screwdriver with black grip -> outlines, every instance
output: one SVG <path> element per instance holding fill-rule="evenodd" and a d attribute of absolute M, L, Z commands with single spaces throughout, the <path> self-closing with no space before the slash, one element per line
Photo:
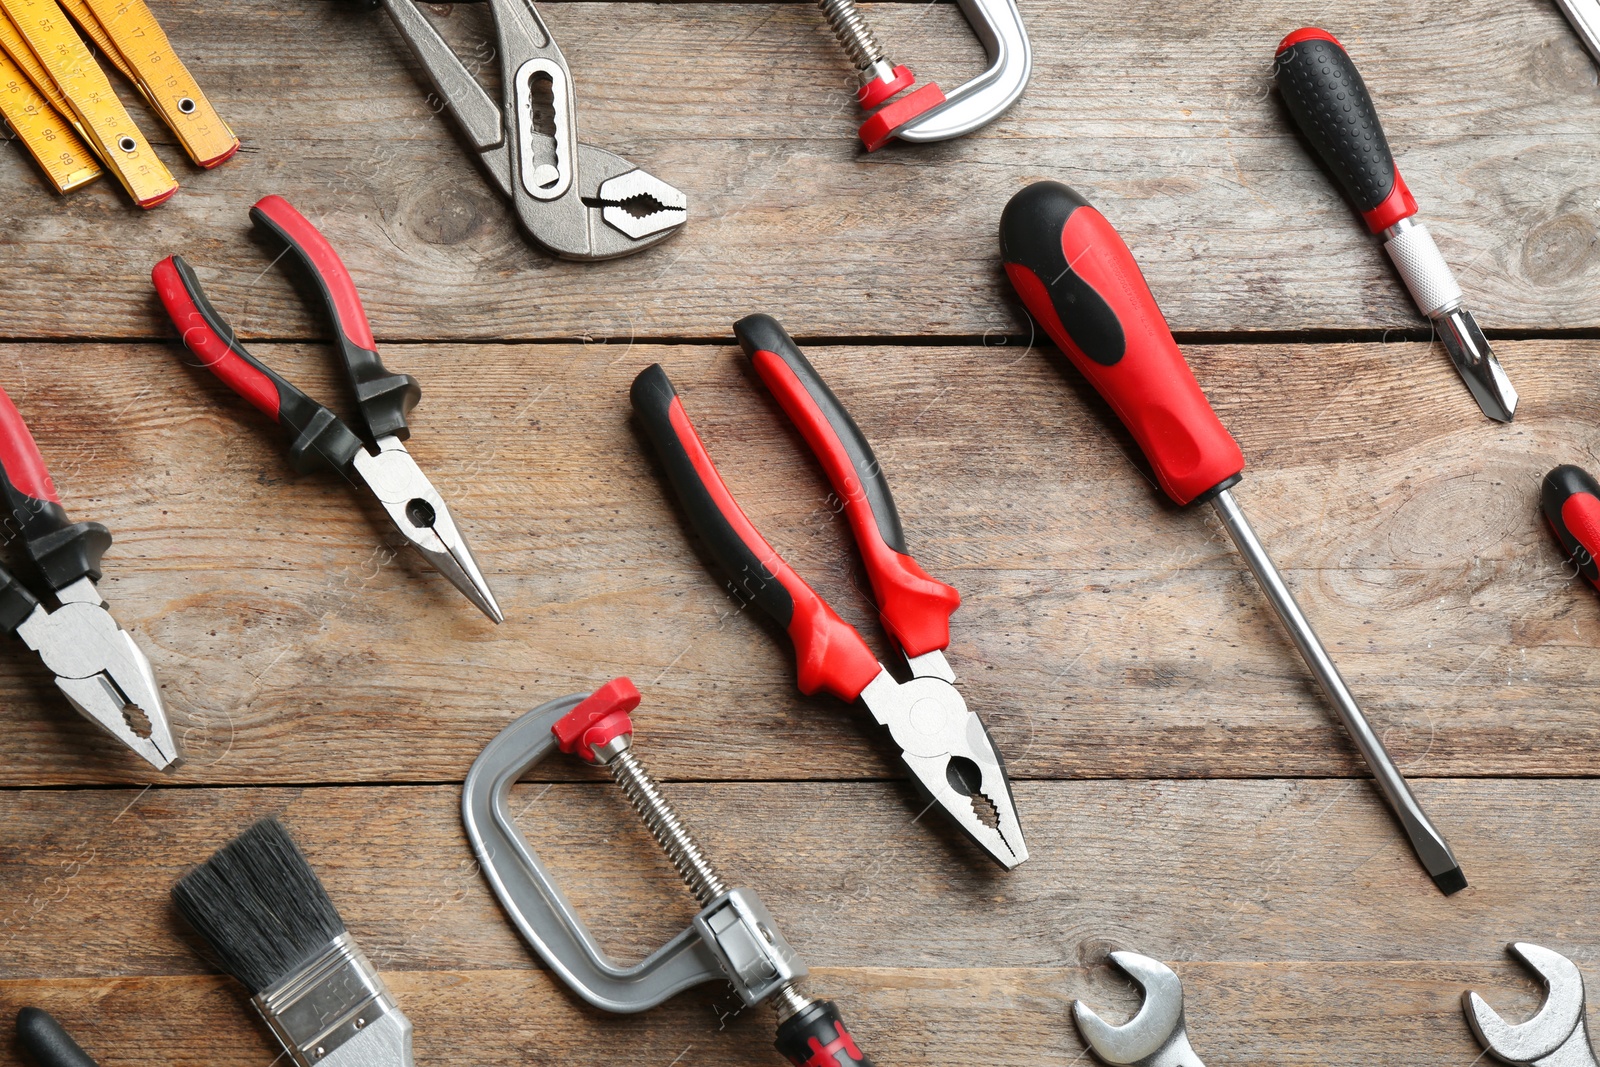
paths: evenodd
<path fill-rule="evenodd" d="M 1357 68 L 1338 40 L 1326 31 L 1308 26 L 1290 33 L 1277 48 L 1275 68 L 1277 84 L 1288 111 L 1372 233 L 1383 236 L 1385 248 L 1421 312 L 1432 321 L 1455 366 L 1485 415 L 1500 422 L 1511 422 L 1519 397 L 1463 300 L 1463 293 L 1426 227 L 1416 219 L 1418 205 L 1397 168 L 1371 98 Z"/>
<path fill-rule="evenodd" d="M 1214 508 L 1371 770 L 1424 867 L 1440 890 L 1450 895 L 1468 884 L 1445 839 L 1427 818 L 1316 636 L 1231 493 L 1245 466 L 1240 448 L 1214 413 L 1178 348 L 1134 258 L 1112 225 L 1082 197 L 1063 184 L 1045 181 L 1032 185 L 1013 196 L 1002 214 L 1000 239 L 1005 271 L 1032 316 L 1112 407 L 1144 452 L 1162 489 L 1179 505 L 1206 502 Z"/>

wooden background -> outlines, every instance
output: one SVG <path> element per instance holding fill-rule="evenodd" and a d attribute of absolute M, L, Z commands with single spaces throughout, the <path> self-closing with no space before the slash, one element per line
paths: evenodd
<path fill-rule="evenodd" d="M 421 1065 L 775 1063 L 770 1020 L 710 986 L 639 1017 L 602 1016 L 555 984 L 502 918 L 459 828 L 459 783 L 480 748 L 522 710 L 626 672 L 642 687 L 639 748 L 728 874 L 758 890 L 880 1065 L 1076 1063 L 1084 1054 L 1067 1012 L 1079 995 L 1115 1016 L 1138 1002 L 1103 957 L 1122 946 L 1172 962 L 1185 980 L 1194 1046 L 1214 1064 L 1469 1064 L 1480 1054 L 1458 1007 L 1469 986 L 1518 1019 L 1538 1006 L 1539 990 L 1502 951 L 1514 937 L 1560 949 L 1598 977 L 1600 603 L 1572 576 L 1536 513 L 1539 478 L 1559 461 L 1600 465 L 1600 97 L 1595 68 L 1550 0 L 1284 2 L 1023 0 L 1036 66 L 1022 103 L 977 136 L 861 154 L 844 59 L 807 3 L 548 3 L 544 10 L 579 83 L 581 134 L 685 190 L 692 221 L 661 248 L 605 265 L 558 263 L 528 245 L 435 114 L 388 19 L 348 3 L 151 0 L 176 45 L 245 145 L 215 173 L 187 167 L 166 131 L 135 109 L 184 187 L 160 210 L 137 213 L 108 179 L 65 200 L 51 195 L 16 145 L 0 151 L 0 379 L 30 421 L 70 510 L 116 533 L 101 589 L 151 658 L 190 761 L 172 778 L 150 772 L 75 716 L 20 644 L 0 658 L 0 1009 L 48 1006 L 106 1066 L 265 1067 L 279 1054 L 237 987 L 206 964 L 166 903 L 172 882 L 258 816 L 281 814 L 415 1023 Z M 950 660 L 1008 758 L 1034 858 L 1005 875 L 918 811 L 890 750 L 851 708 L 798 696 L 781 636 L 730 601 L 704 567 L 629 416 L 626 385 L 650 361 L 666 364 L 732 488 L 774 544 L 883 649 L 824 480 L 731 344 L 731 320 L 759 309 L 787 324 L 878 446 L 920 563 L 962 590 Z M 1011 193 L 1045 176 L 1069 182 L 1101 206 L 1135 250 L 1201 382 L 1252 464 L 1237 494 L 1473 884 L 1448 900 L 1433 890 L 1227 540 L 1206 512 L 1173 509 L 1140 474 L 1109 411 L 1031 330 L 997 269 L 995 224 Z M 249 235 L 248 205 L 282 193 L 324 229 L 352 270 L 389 363 L 424 382 L 411 450 L 446 495 L 509 615 L 497 629 L 385 532 L 381 514 L 334 476 L 292 476 L 270 429 L 177 347 L 146 277 L 158 258 L 181 250 L 254 351 L 319 396 L 344 402 L 318 323 Z M 1511 426 L 1483 420 L 1381 254 L 1292 133 L 1269 82 L 1276 41 L 1307 21 L 1338 32 L 1360 63 L 1424 214 L 1524 399 Z M 614 788 L 586 769 L 551 762 L 526 787 L 525 829 L 613 953 L 633 959 L 683 925 L 695 909 Z M 868 9 L 897 58 L 950 87 L 982 65 L 953 4 L 885 3 Z M 486 56 L 483 10 L 435 9 L 466 55 Z"/>

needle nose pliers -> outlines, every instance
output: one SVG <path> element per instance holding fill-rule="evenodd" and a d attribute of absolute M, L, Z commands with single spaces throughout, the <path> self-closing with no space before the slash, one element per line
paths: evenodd
<path fill-rule="evenodd" d="M 289 462 L 298 473 L 328 466 L 365 485 L 378 499 L 399 531 L 483 613 L 499 624 L 504 615 L 440 495 L 401 443 L 410 436 L 406 417 L 420 398 L 420 386 L 412 376 L 392 373 L 382 363 L 352 278 L 328 240 L 283 198 L 269 194 L 250 210 L 252 220 L 287 247 L 287 254 L 310 274 L 334 325 L 335 339 L 368 434 L 360 436 L 341 419 L 252 356 L 209 302 L 194 273 L 179 255 L 169 256 L 154 267 L 152 277 L 161 300 L 186 345 L 218 378 L 281 426 L 289 439 Z"/>
<path fill-rule="evenodd" d="M 1004 867 L 1013 869 L 1028 857 L 1008 778 L 1000 756 L 979 717 L 968 709 L 943 652 L 950 640 L 949 619 L 961 600 L 957 590 L 928 576 L 907 552 L 902 526 L 882 470 L 860 428 L 783 328 L 768 315 L 751 315 L 734 324 L 736 336 L 755 369 L 820 461 L 839 499 L 861 553 L 884 624 L 905 657 L 913 679 L 901 684 L 878 660 L 859 633 L 836 614 L 761 536 L 729 492 L 691 423 L 665 371 L 656 363 L 639 374 L 631 389 L 632 404 L 691 523 L 737 595 L 754 602 L 787 631 L 796 649 L 798 686 L 807 696 L 822 690 L 850 703 L 859 698 L 892 738 L 920 788 L 952 817 L 961 830 Z"/>
<path fill-rule="evenodd" d="M 44 599 L 56 602 L 53 609 L 9 571 L 0 566 L 0 632 L 20 638 L 55 676 L 57 686 L 79 712 L 158 769 L 174 769 L 180 758 L 148 659 L 109 613 L 96 585 L 101 576 L 101 558 L 113 541 L 107 528 L 96 522 L 73 523 L 67 516 L 34 439 L 9 396 L 0 389 L 0 489 L 6 513 L 4 540 L 20 538 L 31 570 L 50 591 Z"/>

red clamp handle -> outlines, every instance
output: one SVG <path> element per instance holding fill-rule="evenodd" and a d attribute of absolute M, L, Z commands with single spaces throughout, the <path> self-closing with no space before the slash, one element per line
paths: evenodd
<path fill-rule="evenodd" d="M 641 695 L 628 677 L 620 677 L 610 681 L 581 702 L 551 727 L 561 752 L 576 755 L 590 763 L 598 762 L 593 751 L 623 735 L 631 735 L 633 728 L 628 714 L 641 703 Z"/>
<path fill-rule="evenodd" d="M 1184 359 L 1133 256 L 1112 225 L 1082 197 L 1063 184 L 1048 181 L 1033 184 L 1012 197 L 1001 216 L 1001 247 L 1006 273 L 1031 315 L 1111 406 L 1138 442 L 1164 491 L 1181 506 L 1236 483 L 1245 463 L 1238 445 L 1214 413 Z"/>
<path fill-rule="evenodd" d="M 1545 517 L 1566 552 L 1580 573 L 1593 584 L 1600 588 L 1600 564 L 1596 563 L 1600 550 L 1600 484 L 1586 471 L 1574 465 L 1562 465 L 1549 472 L 1543 481 L 1541 493 L 1541 506 Z"/>
<path fill-rule="evenodd" d="M 757 372 L 818 459 L 843 507 L 861 554 L 886 628 L 908 656 L 917 656 L 949 646 L 949 618 L 960 603 L 959 591 L 929 576 L 907 552 L 902 524 L 881 466 L 859 426 L 780 324 L 770 316 L 757 314 L 734 323 L 735 335 Z"/>
<path fill-rule="evenodd" d="M 632 406 L 665 468 L 670 481 L 693 526 L 737 596 L 755 603 L 788 632 L 796 651 L 798 687 L 807 695 L 823 690 L 851 702 L 883 670 L 859 633 L 834 612 L 761 536 L 729 492 L 692 425 L 665 371 L 657 364 L 646 368 L 634 381 L 631 391 Z"/>

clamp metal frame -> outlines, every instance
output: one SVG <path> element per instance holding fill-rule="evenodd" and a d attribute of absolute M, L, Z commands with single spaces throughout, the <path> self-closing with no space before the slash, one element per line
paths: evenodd
<path fill-rule="evenodd" d="M 754 891 L 734 888 L 711 900 L 686 928 L 634 966 L 619 965 L 604 952 L 519 830 L 508 802 L 513 784 L 559 746 L 551 727 L 586 698 L 584 693 L 549 701 L 515 720 L 488 745 L 474 763 L 463 786 L 462 813 L 466 831 L 487 880 L 516 929 L 563 981 L 595 1007 L 624 1014 L 646 1010 L 690 987 L 712 981 L 729 981 L 747 1006 L 757 1004 L 808 973 Z"/>

